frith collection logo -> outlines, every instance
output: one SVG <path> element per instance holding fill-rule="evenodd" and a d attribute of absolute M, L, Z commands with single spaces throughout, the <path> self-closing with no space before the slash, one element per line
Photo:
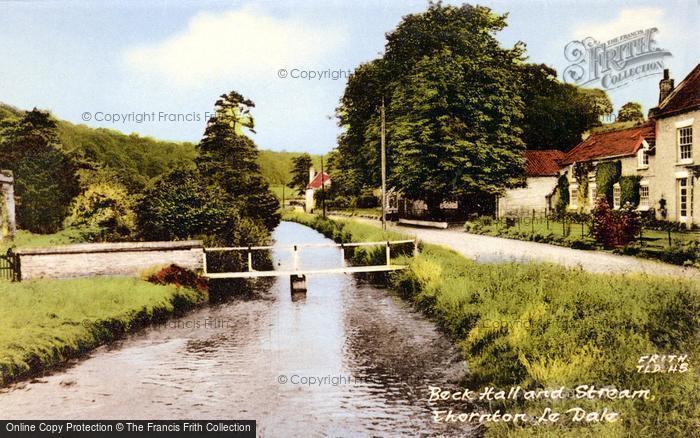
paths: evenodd
<path fill-rule="evenodd" d="M 564 70 L 563 77 L 566 82 L 581 86 L 600 86 L 607 90 L 623 87 L 633 81 L 646 77 L 661 74 L 664 69 L 664 57 L 672 56 L 670 52 L 657 46 L 654 36 L 658 29 L 653 27 L 623 35 L 601 43 L 590 37 L 572 41 L 566 45 L 564 53 L 566 58 L 571 64 Z"/>

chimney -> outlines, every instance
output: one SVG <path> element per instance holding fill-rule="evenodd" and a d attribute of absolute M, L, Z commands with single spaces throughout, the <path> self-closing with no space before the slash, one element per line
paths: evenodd
<path fill-rule="evenodd" d="M 309 168 L 309 182 L 310 184 L 313 180 L 316 174 L 315 175 L 315 170 L 313 166 Z"/>
<path fill-rule="evenodd" d="M 663 79 L 659 83 L 659 104 L 661 104 L 666 98 L 674 89 L 674 80 L 669 78 L 669 69 L 664 69 L 664 75 Z"/>

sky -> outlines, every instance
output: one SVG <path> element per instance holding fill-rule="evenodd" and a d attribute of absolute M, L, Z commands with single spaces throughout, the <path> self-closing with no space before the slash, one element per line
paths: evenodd
<path fill-rule="evenodd" d="M 404 15 L 426 10 L 428 1 L 188 1 L 0 1 L 0 101 L 24 109 L 38 108 L 50 110 L 56 117 L 78 123 L 177 141 L 199 141 L 217 96 L 234 89 L 255 102 L 256 134 L 252 135 L 259 148 L 324 153 L 335 147 L 340 129 L 334 116 L 350 70 L 383 54 L 386 33 L 394 29 Z M 510 47 L 520 40 L 526 44 L 529 61 L 555 67 L 561 76 L 570 63 L 564 54 L 567 43 L 590 36 L 599 42 L 642 29 L 657 27 L 656 45 L 672 54 L 661 59 L 678 83 L 700 60 L 700 0 L 641 1 L 500 0 L 477 2 L 499 13 L 508 13 L 508 27 L 497 36 L 502 45 Z M 608 91 L 616 110 L 627 101 L 640 101 L 645 111 L 657 104 L 659 72 Z"/>

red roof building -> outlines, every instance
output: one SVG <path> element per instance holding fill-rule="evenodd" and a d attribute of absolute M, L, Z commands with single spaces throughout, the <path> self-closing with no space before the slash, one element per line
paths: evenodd
<path fill-rule="evenodd" d="M 326 186 L 330 184 L 331 182 L 330 176 L 324 172 L 323 173 L 319 173 L 315 175 L 315 176 L 307 186 L 306 188 L 314 190 L 320 189 L 322 184 Z"/>
<path fill-rule="evenodd" d="M 523 154 L 526 161 L 526 177 L 552 176 L 557 176 L 560 168 L 560 163 L 565 154 L 561 151 L 557 150 L 528 150 Z"/>
<path fill-rule="evenodd" d="M 659 118 L 666 117 L 693 110 L 700 110 L 700 64 L 698 64 L 685 78 L 677 87 L 673 88 L 673 79 L 669 78 L 668 69 L 664 73 L 664 79 L 662 82 L 669 82 L 671 90 L 669 94 L 662 99 L 657 108 L 653 108 L 650 112 L 650 117 Z"/>
<path fill-rule="evenodd" d="M 572 149 L 563 157 L 560 164 L 567 165 L 576 162 L 582 162 L 635 155 L 645 140 L 650 146 L 654 144 L 655 132 L 654 122 L 651 121 L 644 124 L 634 127 L 606 132 L 593 133 L 587 138 Z"/>

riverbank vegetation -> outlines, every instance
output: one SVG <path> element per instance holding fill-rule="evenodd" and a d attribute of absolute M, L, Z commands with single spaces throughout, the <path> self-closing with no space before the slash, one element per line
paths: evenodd
<path fill-rule="evenodd" d="M 409 268 L 394 275 L 390 281 L 391 287 L 431 317 L 453 337 L 463 351 L 469 370 L 466 386 L 474 390 L 490 385 L 507 390 L 513 384 L 529 389 L 565 387 L 573 388 L 579 385 L 612 386 L 618 389 L 650 389 L 651 400 L 566 400 L 559 402 L 492 402 L 489 411 L 542 413 L 547 406 L 560 413 L 575 406 L 591 411 L 607 408 L 621 414 L 620 422 L 573 424 L 567 421 L 545 426 L 490 425 L 487 429 L 488 436 L 650 436 L 689 436 L 700 433 L 700 380 L 694 368 L 685 373 L 639 373 L 636 367 L 640 358 L 650 354 L 687 354 L 691 359 L 700 355 L 700 285 L 690 280 L 668 277 L 594 274 L 547 264 L 529 263 L 478 264 L 444 247 L 422 244 L 420 256 L 414 259 L 402 256 L 395 262 L 408 264 Z M 350 221 L 332 221 L 300 213 L 285 213 L 284 219 L 296 221 L 311 227 L 338 241 L 382 240 L 407 237 L 383 232 L 377 227 Z M 353 255 L 365 263 L 382 254 L 369 251 Z"/>
<path fill-rule="evenodd" d="M 121 337 L 147 324 L 161 321 L 170 316 L 184 311 L 207 300 L 207 290 L 164 284 L 171 283 L 171 275 L 163 274 L 154 279 L 159 285 L 133 278 L 103 278 L 60 280 L 40 280 L 17 283 L 0 282 L 0 387 L 12 381 L 34 375 L 61 364 L 98 346 Z"/>

